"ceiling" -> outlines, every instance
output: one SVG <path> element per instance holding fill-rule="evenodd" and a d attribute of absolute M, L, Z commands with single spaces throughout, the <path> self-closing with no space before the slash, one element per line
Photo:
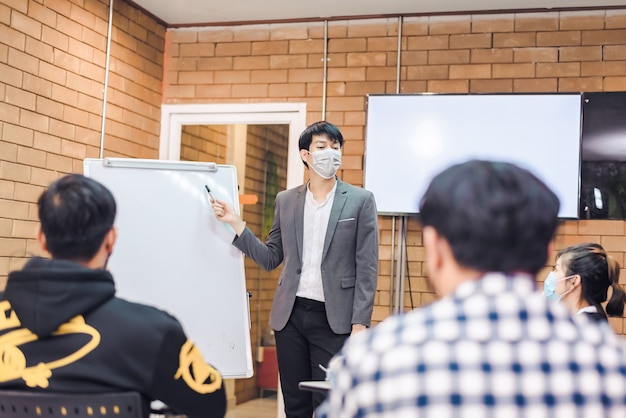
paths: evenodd
<path fill-rule="evenodd" d="M 626 0 L 312 0 L 155 0 L 130 0 L 132 2 L 170 26 L 218 25 L 288 21 L 316 20 L 363 17 L 432 14 L 470 13 L 487 12 L 528 11 L 577 8 L 597 8 L 626 7 Z"/>

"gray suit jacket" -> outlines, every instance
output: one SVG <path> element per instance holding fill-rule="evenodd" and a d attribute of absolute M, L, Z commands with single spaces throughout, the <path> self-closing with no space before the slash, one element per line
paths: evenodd
<path fill-rule="evenodd" d="M 378 274 L 378 233 L 376 204 L 372 193 L 368 191 L 337 180 L 337 186 L 325 239 L 321 265 L 326 314 L 331 329 L 338 334 L 350 334 L 352 324 L 370 325 Z M 276 198 L 273 224 L 266 241 L 262 242 L 247 228 L 232 243 L 267 271 L 272 270 L 284 262 L 276 290 L 270 316 L 270 324 L 274 330 L 281 330 L 287 323 L 295 301 L 302 265 L 304 211 L 306 184 L 279 193 Z"/>

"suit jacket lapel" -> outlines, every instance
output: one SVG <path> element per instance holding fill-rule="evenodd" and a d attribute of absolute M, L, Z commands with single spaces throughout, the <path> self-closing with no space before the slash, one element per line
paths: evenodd
<path fill-rule="evenodd" d="M 297 250 L 302 263 L 303 247 L 303 232 L 304 214 L 304 210 L 306 191 L 306 184 L 299 188 L 296 201 L 295 208 L 295 214 L 294 218 L 295 222 L 294 228 L 296 236 L 296 240 Z"/>
<path fill-rule="evenodd" d="M 324 259 L 331 243 L 337 224 L 348 196 L 346 188 L 344 184 L 341 180 L 337 179 L 337 186 L 331 211 L 328 225 L 325 237 L 322 257 L 322 261 Z"/>

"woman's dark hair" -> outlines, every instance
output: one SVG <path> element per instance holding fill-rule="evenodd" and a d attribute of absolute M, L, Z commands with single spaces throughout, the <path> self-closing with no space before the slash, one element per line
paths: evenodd
<path fill-rule="evenodd" d="M 618 283 L 620 271 L 620 265 L 612 256 L 608 254 L 601 245 L 594 243 L 584 243 L 571 246 L 557 252 L 557 258 L 560 258 L 566 276 L 579 275 L 581 279 L 582 297 L 590 304 L 596 307 L 597 311 L 604 317 L 611 316 L 623 317 L 626 295 Z M 606 301 L 609 287 L 613 288 L 612 293 L 609 301 L 606 306 L 606 312 L 601 304 Z"/>
<path fill-rule="evenodd" d="M 116 203 L 112 194 L 106 187 L 94 180 L 78 174 L 70 174 L 52 183 L 49 187 L 40 197 L 38 201 L 38 208 L 42 231 L 45 235 L 47 248 L 53 258 L 77 261 L 87 261 L 93 258 L 102 244 L 105 236 L 113 226 L 116 213 Z"/>
<path fill-rule="evenodd" d="M 326 121 L 319 121 L 308 126 L 301 134 L 299 140 L 299 149 L 309 150 L 314 135 L 327 137 L 332 143 L 339 143 L 341 148 L 343 145 L 344 139 L 338 127 Z M 307 163 L 303 161 L 304 165 L 308 167 Z"/>

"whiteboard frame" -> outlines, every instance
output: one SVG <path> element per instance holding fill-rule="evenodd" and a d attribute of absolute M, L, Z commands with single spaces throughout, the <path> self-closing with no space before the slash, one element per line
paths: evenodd
<path fill-rule="evenodd" d="M 304 176 L 304 168 L 298 150 L 298 140 L 301 133 L 306 127 L 306 103 L 254 103 L 252 104 L 192 104 L 162 105 L 160 144 L 159 158 L 163 160 L 180 160 L 181 134 L 183 125 L 218 125 L 249 124 L 270 125 L 285 124 L 289 125 L 287 176 L 287 189 L 302 184 Z"/>
<path fill-rule="evenodd" d="M 582 144 L 582 93 L 485 93 L 463 94 L 448 93 L 394 94 L 367 94 L 367 106 L 364 165 L 364 187 L 375 193 L 379 215 L 414 215 L 419 213 L 418 204 L 432 177 L 449 165 L 472 158 L 510 161 L 531 170 L 551 187 L 561 200 L 560 219 L 579 219 L 581 150 Z M 510 107 L 523 111 L 531 108 L 529 104 L 537 104 L 539 99 L 552 97 L 550 110 L 546 112 L 547 105 L 533 107 L 523 124 Z M 436 140 L 424 141 L 416 140 L 416 135 L 423 139 L 426 135 Z M 507 123 L 512 122 L 516 128 L 514 136 Z M 566 165 L 558 164 L 564 159 L 571 163 Z M 515 95 L 525 100 L 514 101 Z M 578 114 L 571 113 L 578 105 Z M 576 115 L 577 125 L 569 122 L 574 120 Z M 498 145 L 494 147 L 494 134 Z M 522 133 L 527 135 L 522 138 L 517 137 Z M 577 185 L 574 197 L 574 181 Z M 510 142 L 501 142 L 504 137 Z M 394 152 L 391 158 L 387 152 Z"/>

